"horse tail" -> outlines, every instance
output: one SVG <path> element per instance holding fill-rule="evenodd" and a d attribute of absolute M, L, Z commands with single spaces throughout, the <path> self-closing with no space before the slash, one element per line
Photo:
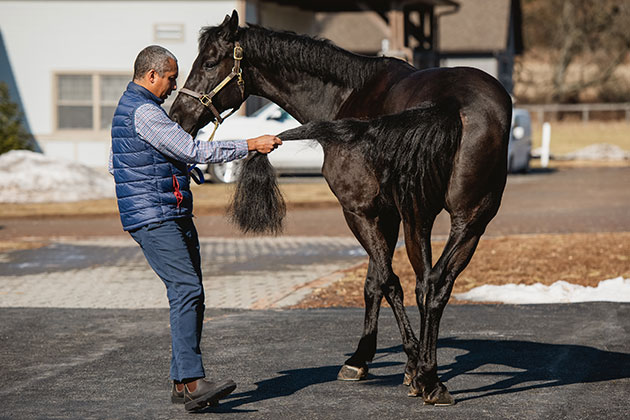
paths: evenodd
<path fill-rule="evenodd" d="M 283 226 L 283 220 L 286 214 L 286 205 L 277 183 L 277 179 L 275 171 L 268 159 L 267 155 L 255 152 L 245 162 L 235 189 L 233 198 L 228 208 L 228 217 L 242 232 L 258 234 L 270 233 L 276 235 L 282 232 Z"/>
<path fill-rule="evenodd" d="M 351 142 L 360 136 L 364 132 L 367 127 L 368 122 L 355 119 L 341 119 L 343 120 L 323 121 L 313 121 L 292 129 L 287 130 L 277 135 L 283 141 L 311 139 L 324 144 L 331 141 L 340 142 Z"/>

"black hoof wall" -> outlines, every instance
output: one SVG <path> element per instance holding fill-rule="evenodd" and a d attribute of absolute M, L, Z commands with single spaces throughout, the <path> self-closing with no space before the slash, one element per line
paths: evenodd
<path fill-rule="evenodd" d="M 356 367 L 347 365 L 343 365 L 338 374 L 337 379 L 344 381 L 358 381 L 367 378 L 368 372 L 367 367 Z"/>

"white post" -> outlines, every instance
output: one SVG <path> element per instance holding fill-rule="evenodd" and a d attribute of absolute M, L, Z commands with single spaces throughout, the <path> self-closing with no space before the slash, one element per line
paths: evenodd
<path fill-rule="evenodd" d="M 542 137 L 541 158 L 541 167 L 546 168 L 548 167 L 550 152 L 550 138 L 551 128 L 549 122 L 545 122 L 543 125 Z"/>

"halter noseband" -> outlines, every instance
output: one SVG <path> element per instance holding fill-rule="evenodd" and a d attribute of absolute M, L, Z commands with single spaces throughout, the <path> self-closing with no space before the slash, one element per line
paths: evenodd
<path fill-rule="evenodd" d="M 223 119 L 220 114 L 212 102 L 212 98 L 232 80 L 236 77 L 242 100 L 245 100 L 245 94 L 244 81 L 242 77 L 242 69 L 240 66 L 241 61 L 243 58 L 243 50 L 239 43 L 240 42 L 235 42 L 233 53 L 234 65 L 230 74 L 223 79 L 210 93 L 199 93 L 186 88 L 181 88 L 180 93 L 186 94 L 198 99 L 203 106 L 211 110 L 215 117 L 215 128 L 209 140 L 212 140 L 219 124 L 234 113 L 239 108 L 233 108 L 231 112 Z"/>

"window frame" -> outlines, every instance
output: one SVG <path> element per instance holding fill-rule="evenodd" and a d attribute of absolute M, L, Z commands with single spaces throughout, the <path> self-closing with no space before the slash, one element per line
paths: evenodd
<path fill-rule="evenodd" d="M 116 106 L 118 102 L 113 100 L 107 101 L 102 100 L 101 93 L 101 81 L 103 77 L 112 76 L 120 76 L 127 77 L 130 82 L 132 79 L 132 73 L 124 71 L 55 71 L 52 77 L 53 81 L 52 86 L 53 93 L 52 97 L 53 119 L 53 131 L 57 133 L 102 133 L 109 132 L 109 128 L 105 129 L 101 127 L 101 122 L 102 116 L 101 107 L 106 106 Z M 91 76 L 92 98 L 90 101 L 86 100 L 59 100 L 59 79 L 64 76 Z M 59 106 L 69 106 L 73 105 L 80 106 L 92 106 L 92 128 L 60 128 L 59 123 Z"/>

